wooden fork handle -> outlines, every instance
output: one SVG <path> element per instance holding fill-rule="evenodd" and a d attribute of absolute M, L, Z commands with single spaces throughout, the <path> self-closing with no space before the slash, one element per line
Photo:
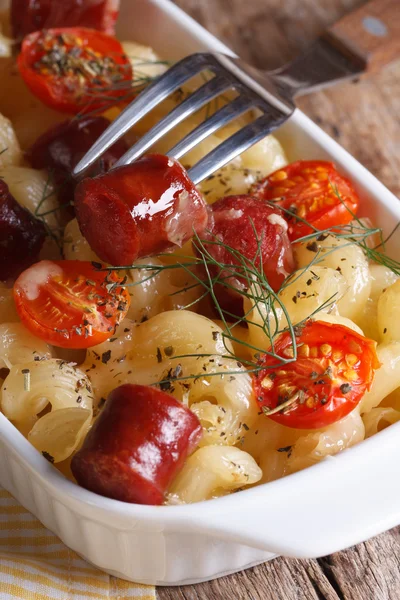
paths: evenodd
<path fill-rule="evenodd" d="M 362 66 L 369 72 L 378 70 L 390 62 L 400 57 L 400 0 L 373 0 L 336 22 L 326 33 L 325 37 L 342 51 L 359 61 Z"/>

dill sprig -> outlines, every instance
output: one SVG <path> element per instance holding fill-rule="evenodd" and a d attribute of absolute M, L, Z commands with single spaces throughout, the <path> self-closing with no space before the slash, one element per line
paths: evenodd
<path fill-rule="evenodd" d="M 248 258 L 239 251 L 213 236 L 203 239 L 194 231 L 192 243 L 195 255 L 175 255 L 176 261 L 159 265 L 147 264 L 114 266 L 110 270 L 135 270 L 143 273 L 143 277 L 127 285 L 139 285 L 159 275 L 165 270 L 183 269 L 194 282 L 184 289 L 199 287 L 203 290 L 199 297 L 183 308 L 189 308 L 208 296 L 212 301 L 225 329 L 221 333 L 225 352 L 218 354 L 198 353 L 172 356 L 177 360 L 188 358 L 214 358 L 239 360 L 232 347 L 232 343 L 245 347 L 252 358 L 240 359 L 237 370 L 219 370 L 209 373 L 185 374 L 160 381 L 157 385 L 165 384 L 171 381 L 177 382 L 217 376 L 238 375 L 244 372 L 243 365 L 248 373 L 255 373 L 266 368 L 260 361 L 260 357 L 267 355 L 275 359 L 274 364 L 267 366 L 270 370 L 297 360 L 297 346 L 296 339 L 307 320 L 316 318 L 319 312 L 325 311 L 340 299 L 333 295 L 301 321 L 294 324 L 281 298 L 281 292 L 307 271 L 312 272 L 312 267 L 327 257 L 331 253 L 337 251 L 347 245 L 355 244 L 362 249 L 369 260 L 385 266 L 400 276 L 400 263 L 379 250 L 395 233 L 400 226 L 398 223 L 385 239 L 381 228 L 368 226 L 348 209 L 355 219 L 348 224 L 319 230 L 290 210 L 279 208 L 309 226 L 312 232 L 298 239 L 296 243 L 308 242 L 313 240 L 322 241 L 331 236 L 344 241 L 340 246 L 325 247 L 323 253 L 318 249 L 312 261 L 305 267 L 296 270 L 283 282 L 281 288 L 275 292 L 270 286 L 262 268 L 262 239 L 258 238 L 254 223 L 251 223 L 257 246 L 254 257 Z M 236 315 L 219 305 L 217 287 L 221 287 L 228 291 L 234 291 L 244 299 L 249 300 L 250 308 L 241 316 Z M 235 335 L 235 329 L 238 325 L 253 326 L 261 329 L 266 338 L 266 347 L 260 348 Z M 274 342 L 278 336 L 287 331 L 292 339 L 293 357 L 282 356 L 275 352 Z M 229 258 L 227 263 L 217 260 L 211 250 L 214 245 L 221 246 Z M 375 235 L 380 235 L 381 243 L 371 248 L 368 244 L 368 240 Z M 168 253 L 160 253 L 156 258 L 175 257 Z M 287 323 L 283 324 L 278 314 L 280 308 Z M 234 280 L 243 282 L 242 288 L 234 284 Z M 184 290 L 180 290 L 170 295 L 180 293 Z M 297 399 L 289 399 L 291 403 Z"/>
<path fill-rule="evenodd" d="M 47 234 L 55 243 L 59 251 L 60 257 L 63 257 L 63 228 L 61 225 L 51 226 L 48 221 L 48 217 L 52 214 L 55 214 L 62 210 L 63 206 L 59 204 L 53 209 L 41 210 L 46 200 L 55 195 L 56 189 L 54 179 L 54 173 L 52 169 L 49 169 L 44 187 L 43 188 L 41 199 L 35 209 L 34 214 L 35 217 L 42 222 Z"/>

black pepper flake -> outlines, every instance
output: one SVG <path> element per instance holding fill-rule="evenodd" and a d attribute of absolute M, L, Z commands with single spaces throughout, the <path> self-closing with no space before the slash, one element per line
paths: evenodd
<path fill-rule="evenodd" d="M 288 446 L 282 447 L 277 449 L 278 452 L 288 452 L 292 449 L 292 445 L 290 445 Z"/>
<path fill-rule="evenodd" d="M 102 352 L 101 359 L 103 364 L 107 364 L 111 357 L 111 350 L 109 350 L 103 353 Z"/>
<path fill-rule="evenodd" d="M 306 283 L 308 287 L 309 286 L 312 284 L 312 279 L 308 279 Z"/>
<path fill-rule="evenodd" d="M 296 295 L 292 297 L 292 301 L 296 304 L 297 303 L 297 299 L 298 299 Z"/>
<path fill-rule="evenodd" d="M 314 253 L 318 252 L 318 243 L 317 245 L 316 241 L 312 241 L 314 242 L 309 242 L 306 246 L 306 247 L 309 251 L 316 252 Z"/>
<path fill-rule="evenodd" d="M 249 427 L 246 423 L 242 423 L 244 424 L 242 425 L 245 430 L 248 431 L 249 431 Z"/>
<path fill-rule="evenodd" d="M 212 333 L 212 337 L 214 341 L 217 341 L 219 339 L 220 335 L 221 334 L 217 331 L 213 331 Z"/>
<path fill-rule="evenodd" d="M 130 329 L 126 327 L 125 329 L 124 327 L 124 333 L 126 333 L 130 332 Z"/>
<path fill-rule="evenodd" d="M 54 464 L 54 457 L 47 452 L 46 451 L 42 451 L 42 456 L 52 464 Z"/>
<path fill-rule="evenodd" d="M 340 386 L 340 390 L 342 394 L 346 394 L 350 392 L 352 390 L 352 386 L 348 383 L 345 383 Z"/>
<path fill-rule="evenodd" d="M 161 363 L 163 359 L 162 360 L 162 355 L 161 351 L 159 347 L 157 347 L 157 352 L 156 354 L 157 358 L 157 362 L 160 363 Z"/>
<path fill-rule="evenodd" d="M 91 263 L 94 268 L 98 270 L 100 270 L 102 268 L 102 264 L 98 262 L 94 261 L 91 262 Z"/>
<path fill-rule="evenodd" d="M 387 332 L 387 328 L 384 328 L 383 333 L 384 334 L 388 333 Z"/>
<path fill-rule="evenodd" d="M 328 398 L 325 396 L 324 396 L 320 399 L 320 403 L 323 405 L 324 405 L 328 402 Z"/>
<path fill-rule="evenodd" d="M 166 380 L 168 381 L 163 381 L 159 383 L 159 388 L 160 386 L 161 391 L 168 392 L 172 392 L 174 389 L 170 381 Z"/>
<path fill-rule="evenodd" d="M 174 351 L 173 347 L 172 346 L 168 346 L 164 348 L 164 352 L 167 357 L 171 357 L 173 355 Z"/>
<path fill-rule="evenodd" d="M 76 401 L 79 405 L 82 401 L 82 396 L 78 396 L 76 400 Z"/>

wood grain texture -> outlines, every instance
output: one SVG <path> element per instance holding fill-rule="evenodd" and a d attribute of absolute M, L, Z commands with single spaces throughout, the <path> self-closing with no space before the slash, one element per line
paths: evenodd
<path fill-rule="evenodd" d="M 352 548 L 317 560 L 300 560 L 280 558 L 240 573 L 209 582 L 192 586 L 157 588 L 158 600 L 400 600 L 400 527 Z M 351 10 L 365 4 L 362 0 L 175 0 L 177 4 L 236 51 L 244 59 L 258 67 L 267 69 L 279 66 L 293 57 L 325 29 Z M 396 194 L 400 194 L 400 60 L 378 73 L 357 83 L 345 83 L 325 91 L 301 98 L 298 106 L 361 162 Z"/>
<path fill-rule="evenodd" d="M 372 0 L 343 18 L 327 31 L 326 37 L 337 46 L 360 61 L 370 71 L 377 71 L 399 57 L 400 53 L 400 6 L 398 0 Z"/>

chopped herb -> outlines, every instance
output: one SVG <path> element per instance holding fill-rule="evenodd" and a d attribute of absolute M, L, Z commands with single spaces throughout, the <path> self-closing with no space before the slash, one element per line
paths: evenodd
<path fill-rule="evenodd" d="M 102 353 L 101 358 L 103 364 L 107 364 L 111 357 L 111 350 L 109 350 Z M 94 366 L 95 368 L 95 365 Z"/>
<path fill-rule="evenodd" d="M 24 391 L 30 391 L 30 370 L 26 368 L 27 369 L 22 369 L 21 373 L 23 374 L 24 378 Z"/>
<path fill-rule="evenodd" d="M 341 390 L 342 394 L 345 394 L 349 393 L 352 389 L 352 387 L 349 383 L 345 383 L 340 386 L 340 392 Z"/>
<path fill-rule="evenodd" d="M 47 452 L 46 451 L 42 451 L 42 456 L 51 463 L 53 464 L 54 462 L 54 457 Z"/>
<path fill-rule="evenodd" d="M 163 359 L 162 360 L 162 355 L 161 351 L 159 347 L 157 347 L 157 354 L 156 352 L 157 362 L 160 363 L 161 363 Z"/>
<path fill-rule="evenodd" d="M 164 352 L 167 357 L 171 357 L 174 353 L 174 350 L 172 346 L 168 346 L 164 348 Z"/>
<path fill-rule="evenodd" d="M 318 252 L 318 244 L 315 242 L 317 241 L 315 241 L 307 243 L 306 247 L 308 250 L 313 252 L 316 253 Z"/>
<path fill-rule="evenodd" d="M 279 452 L 289 452 L 292 448 L 294 446 L 290 445 L 289 446 L 281 447 L 276 450 Z"/>

